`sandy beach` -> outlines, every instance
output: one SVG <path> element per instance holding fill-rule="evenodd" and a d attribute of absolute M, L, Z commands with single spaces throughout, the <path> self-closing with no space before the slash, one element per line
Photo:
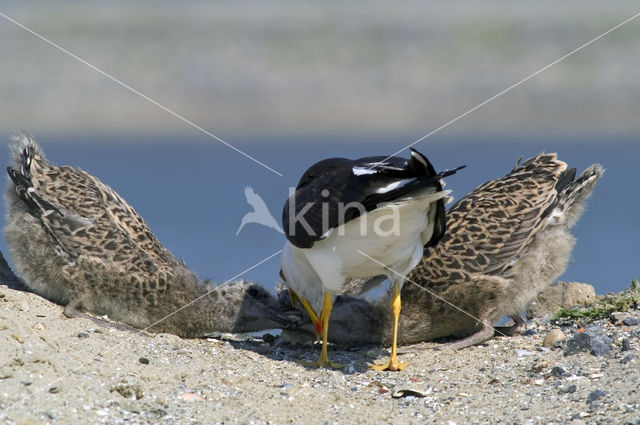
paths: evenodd
<path fill-rule="evenodd" d="M 211 338 L 189 340 L 166 334 L 149 334 L 108 324 L 100 319 L 63 317 L 62 307 L 20 289 L 5 279 L 0 287 L 0 423 L 17 424 L 125 423 L 129 424 L 290 423 L 329 424 L 338 423 L 537 424 L 640 423 L 638 350 L 640 346 L 640 327 L 601 320 L 586 325 L 569 321 L 560 326 L 570 340 L 582 325 L 608 338 L 607 353 L 580 352 L 568 355 L 567 342 L 549 350 L 541 344 L 551 326 L 547 320 L 533 320 L 525 336 L 492 339 L 489 343 L 455 352 L 440 350 L 441 344 L 427 343 L 400 348 L 400 359 L 410 363 L 404 371 L 395 373 L 370 371 L 366 364 L 386 357 L 389 351 L 372 345 L 351 350 L 330 349 L 331 358 L 346 365 L 343 370 L 318 370 L 302 367 L 296 360 L 314 360 L 320 346 L 294 346 L 271 334 L 256 338 L 246 335 L 218 335 Z M 640 315 L 637 309 L 627 313 L 631 325 Z"/>

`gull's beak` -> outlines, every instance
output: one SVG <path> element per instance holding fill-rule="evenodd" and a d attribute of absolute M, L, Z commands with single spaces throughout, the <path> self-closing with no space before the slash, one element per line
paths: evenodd
<path fill-rule="evenodd" d="M 291 305 L 294 310 L 296 306 L 299 302 L 301 304 L 309 316 L 315 328 L 316 332 L 318 336 L 322 334 L 323 326 L 321 321 L 318 315 L 305 298 L 299 297 L 293 289 L 289 288 L 289 293 Z M 287 282 L 285 277 L 282 269 L 281 268 L 279 274 L 283 282 Z"/>
<path fill-rule="evenodd" d="M 298 297 L 296 294 L 297 299 L 307 312 L 315 328 L 317 336 L 321 336 L 323 330 L 323 326 L 322 322 L 315 311 L 310 305 L 306 299 L 302 297 Z"/>

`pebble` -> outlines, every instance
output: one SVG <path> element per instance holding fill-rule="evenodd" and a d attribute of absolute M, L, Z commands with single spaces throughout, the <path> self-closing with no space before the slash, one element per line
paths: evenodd
<path fill-rule="evenodd" d="M 598 389 L 597 389 L 590 393 L 590 394 L 587 399 L 587 403 L 591 404 L 592 403 L 597 400 L 607 395 L 605 392 Z"/>
<path fill-rule="evenodd" d="M 628 315 L 627 313 L 623 312 L 613 312 L 612 314 L 611 312 L 610 318 L 611 322 L 615 323 L 624 320 Z"/>
<path fill-rule="evenodd" d="M 517 356 L 520 357 L 527 356 L 531 356 L 533 353 L 529 351 L 521 349 L 516 349 L 515 351 Z"/>
<path fill-rule="evenodd" d="M 624 338 L 621 343 L 621 351 L 628 351 L 631 349 L 630 345 L 630 341 L 628 338 Z"/>
<path fill-rule="evenodd" d="M 560 377 L 566 374 L 567 372 L 566 368 L 562 365 L 555 365 L 551 370 L 551 374 L 557 377 Z"/>
<path fill-rule="evenodd" d="M 549 366 L 548 362 L 543 360 L 544 361 L 538 361 L 532 366 L 531 370 L 536 373 L 539 373 L 545 369 Z"/>
<path fill-rule="evenodd" d="M 89 334 L 85 332 L 81 332 L 77 334 L 77 337 L 80 338 L 88 338 L 89 336 Z"/>
<path fill-rule="evenodd" d="M 607 337 L 602 337 L 590 331 L 584 331 L 586 332 L 579 333 L 567 341 L 567 342 L 564 354 L 566 356 L 586 351 L 596 356 L 603 356 L 609 353 L 610 349 L 608 344 L 611 340 Z"/>
<path fill-rule="evenodd" d="M 634 326 L 638 324 L 639 322 L 639 320 L 633 317 L 629 317 L 631 316 L 627 317 L 623 320 L 623 324 L 626 326 Z"/>
<path fill-rule="evenodd" d="M 542 346 L 549 348 L 553 346 L 558 342 L 562 342 L 566 341 L 566 336 L 562 330 L 556 328 L 548 332 L 543 341 Z"/>
<path fill-rule="evenodd" d="M 628 354 L 628 355 L 621 359 L 620 362 L 620 363 L 625 364 L 629 363 L 629 362 L 635 358 L 636 357 L 632 354 Z"/>
<path fill-rule="evenodd" d="M 150 362 L 148 358 L 142 357 L 138 359 L 139 363 L 147 365 Z"/>
<path fill-rule="evenodd" d="M 564 387 L 562 387 L 557 391 L 561 394 L 569 394 L 573 393 L 577 390 L 577 386 L 574 384 Z"/>
<path fill-rule="evenodd" d="M 48 392 L 54 394 L 59 393 L 61 391 L 60 387 L 54 386 L 49 388 Z"/>

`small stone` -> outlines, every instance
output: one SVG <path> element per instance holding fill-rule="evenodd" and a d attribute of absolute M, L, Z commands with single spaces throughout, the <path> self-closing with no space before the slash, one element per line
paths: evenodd
<path fill-rule="evenodd" d="M 146 365 L 150 363 L 149 359 L 144 357 L 142 357 L 138 359 L 139 363 Z"/>
<path fill-rule="evenodd" d="M 62 390 L 59 387 L 55 386 L 51 387 L 50 387 L 48 391 L 49 393 L 56 394 L 60 392 Z"/>
<path fill-rule="evenodd" d="M 553 376 L 560 377 L 566 374 L 567 372 L 566 368 L 562 365 L 556 365 L 551 369 L 551 373 Z"/>
<path fill-rule="evenodd" d="M 558 342 L 562 342 L 566 341 L 566 336 L 562 330 L 556 328 L 548 332 L 543 341 L 542 346 L 548 348 L 554 346 L 554 344 Z"/>
<path fill-rule="evenodd" d="M 628 315 L 627 313 L 623 312 L 612 312 L 610 316 L 610 321 L 613 323 L 620 322 L 625 319 Z"/>
<path fill-rule="evenodd" d="M 578 353 L 579 352 L 589 352 L 596 356 L 603 356 L 609 353 L 610 350 L 608 344 L 610 340 L 609 339 L 598 335 L 589 331 L 584 331 L 586 332 L 579 333 L 567 341 L 567 342 L 564 354 L 566 356 Z"/>
<path fill-rule="evenodd" d="M 89 336 L 89 334 L 85 332 L 79 332 L 77 335 L 78 338 L 88 338 Z"/>
<path fill-rule="evenodd" d="M 625 364 L 629 363 L 629 362 L 635 358 L 636 357 L 632 354 L 628 354 L 628 355 L 621 359 L 620 362 L 620 363 Z"/>
<path fill-rule="evenodd" d="M 516 349 L 515 351 L 517 356 L 520 357 L 527 356 L 531 356 L 533 353 L 529 351 L 522 349 Z"/>
<path fill-rule="evenodd" d="M 626 326 L 634 326 L 638 324 L 639 322 L 639 320 L 633 317 L 629 317 L 631 316 L 627 317 L 623 320 L 623 324 Z"/>
<path fill-rule="evenodd" d="M 543 360 L 544 361 L 539 361 L 535 363 L 534 364 L 531 369 L 533 372 L 538 373 L 539 373 L 545 369 L 547 369 L 549 365 L 548 362 Z"/>
<path fill-rule="evenodd" d="M 630 345 L 630 341 L 628 338 L 624 338 L 621 343 L 621 351 L 628 351 L 631 349 Z"/>
<path fill-rule="evenodd" d="M 589 395 L 586 402 L 590 404 L 597 400 L 607 395 L 605 392 L 598 389 L 596 389 Z"/>
<path fill-rule="evenodd" d="M 13 333 L 12 332 L 11 337 L 17 341 L 22 344 L 24 343 L 24 339 L 19 335 L 15 333 Z"/>
<path fill-rule="evenodd" d="M 574 384 L 564 387 L 562 387 L 557 391 L 561 394 L 569 394 L 573 393 L 577 390 L 577 386 Z"/>

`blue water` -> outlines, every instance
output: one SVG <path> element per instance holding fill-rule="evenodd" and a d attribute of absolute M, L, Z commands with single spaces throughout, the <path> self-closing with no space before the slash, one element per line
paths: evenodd
<path fill-rule="evenodd" d="M 410 142 L 412 138 L 400 137 L 388 139 L 326 139 L 302 138 L 298 141 L 250 140 L 233 142 L 236 146 L 282 173 L 283 177 L 277 176 L 217 142 L 203 139 L 185 141 L 166 140 L 136 144 L 133 139 L 99 140 L 91 144 L 39 137 L 48 158 L 58 164 L 77 165 L 97 176 L 112 187 L 140 213 L 163 243 L 202 277 L 221 282 L 231 278 L 282 248 L 285 237 L 276 231 L 256 224 L 246 225 L 239 235 L 235 235 L 243 215 L 252 209 L 245 201 L 244 188 L 249 185 L 263 198 L 275 217 L 280 220 L 282 206 L 291 186 L 295 186 L 299 177 L 309 165 L 320 159 L 335 156 L 355 157 L 390 154 Z M 502 143 L 479 140 L 440 139 L 420 143 L 417 148 L 428 156 L 439 170 L 467 164 L 467 169 L 447 179 L 447 186 L 458 199 L 484 181 L 507 174 L 520 155 L 527 157 L 542 151 L 557 151 L 561 159 L 580 171 L 598 161 L 607 171 L 599 182 L 584 214 L 574 231 L 578 241 L 569 267 L 561 279 L 589 282 L 601 293 L 620 290 L 628 286 L 630 280 L 640 276 L 638 245 L 640 238 L 640 203 L 637 165 L 640 160 L 640 144 L 631 141 L 618 143 L 538 141 L 514 140 Z M 279 260 L 277 256 L 241 276 L 273 289 L 278 279 Z M 0 249 L 6 253 L 6 243 L 2 237 Z M 0 158 L 6 163 L 6 148 Z"/>

